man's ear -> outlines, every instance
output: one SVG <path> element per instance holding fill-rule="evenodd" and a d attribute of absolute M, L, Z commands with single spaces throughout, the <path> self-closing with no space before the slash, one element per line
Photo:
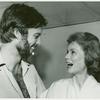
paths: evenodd
<path fill-rule="evenodd" d="M 21 33 L 16 29 L 14 29 L 14 34 L 17 40 L 20 40 L 21 38 Z"/>

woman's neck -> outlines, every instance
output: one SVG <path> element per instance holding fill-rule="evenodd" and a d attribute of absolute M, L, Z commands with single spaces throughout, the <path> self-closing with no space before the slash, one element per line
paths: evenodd
<path fill-rule="evenodd" d="M 83 69 L 85 70 L 83 71 L 82 72 L 75 75 L 75 77 L 76 81 L 79 86 L 80 90 L 84 84 L 84 83 L 88 77 L 89 76 L 87 72 L 87 69 Z"/>

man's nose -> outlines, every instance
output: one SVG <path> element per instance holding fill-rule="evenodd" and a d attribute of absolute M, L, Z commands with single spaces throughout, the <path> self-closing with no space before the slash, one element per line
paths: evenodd
<path fill-rule="evenodd" d="M 36 44 L 40 45 L 40 37 L 36 40 Z"/>

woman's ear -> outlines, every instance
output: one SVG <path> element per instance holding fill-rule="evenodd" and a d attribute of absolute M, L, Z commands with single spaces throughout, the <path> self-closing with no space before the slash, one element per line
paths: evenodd
<path fill-rule="evenodd" d="M 20 32 L 16 29 L 14 29 L 14 34 L 17 40 L 21 40 L 22 37 Z"/>

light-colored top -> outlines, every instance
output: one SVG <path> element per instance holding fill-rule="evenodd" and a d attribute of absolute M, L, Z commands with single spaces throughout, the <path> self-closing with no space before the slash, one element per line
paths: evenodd
<path fill-rule="evenodd" d="M 15 79 L 10 71 L 8 70 L 6 65 L 1 65 L 4 64 L 5 64 L 0 54 L 0 98 L 23 98 L 23 96 L 21 91 Z M 23 71 L 23 75 L 24 81 L 28 90 L 30 97 L 34 98 L 39 96 L 45 89 L 44 85 L 37 72 L 34 66 L 34 65 L 27 63 L 23 61 L 22 60 L 21 64 Z"/>
<path fill-rule="evenodd" d="M 81 89 L 79 87 L 77 84 L 75 77 L 68 79 L 63 79 L 55 82 L 51 85 L 49 89 L 48 89 L 44 92 L 42 93 L 40 97 L 45 98 L 97 98 L 99 97 L 100 99 L 100 83 L 97 82 L 93 76 L 89 76 L 84 83 Z"/>

